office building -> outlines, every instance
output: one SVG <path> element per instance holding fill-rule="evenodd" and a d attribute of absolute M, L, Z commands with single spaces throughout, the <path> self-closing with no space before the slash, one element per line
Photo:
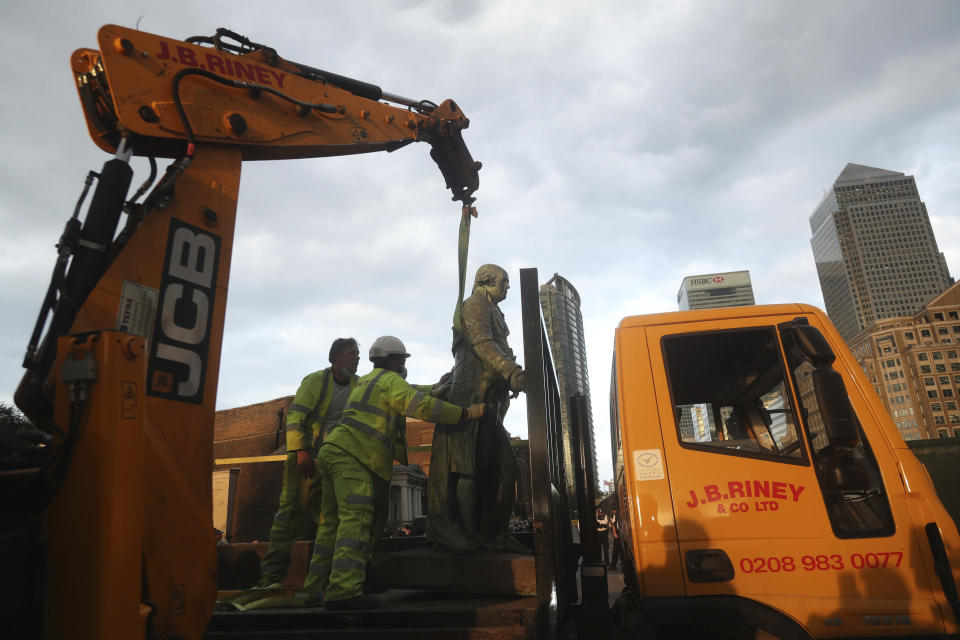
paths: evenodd
<path fill-rule="evenodd" d="M 812 234 L 812 247 L 827 314 L 847 342 L 869 325 L 887 318 L 912 315 L 952 284 L 943 254 L 939 252 L 925 205 L 919 196 L 914 178 L 902 173 L 848 163 L 809 218 Z"/>
<path fill-rule="evenodd" d="M 587 418 L 582 446 L 590 447 L 594 461 L 594 473 L 596 478 L 596 452 L 593 427 L 584 331 L 579 294 L 569 281 L 556 274 L 549 281 L 541 286 L 539 292 L 540 301 L 557 377 L 557 381 L 562 397 L 560 405 L 563 442 L 564 470 L 570 495 L 575 495 L 573 488 L 574 466 L 571 447 L 569 397 L 580 392 L 585 398 Z"/>
<path fill-rule="evenodd" d="M 677 296 L 678 305 L 680 310 L 690 310 L 749 305 L 755 304 L 751 281 L 748 270 L 741 271 L 707 274 L 685 277 Z"/>
<path fill-rule="evenodd" d="M 884 319 L 872 324 L 848 341 L 851 350 L 890 413 L 904 440 L 939 438 L 960 438 L 960 412 L 958 408 L 960 383 L 960 283 L 953 285 L 912 315 Z"/>

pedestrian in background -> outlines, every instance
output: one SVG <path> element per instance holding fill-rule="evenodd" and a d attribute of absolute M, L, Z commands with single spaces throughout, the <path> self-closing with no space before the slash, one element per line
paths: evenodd
<path fill-rule="evenodd" d="M 604 565 L 608 563 L 609 553 L 609 520 L 603 509 L 598 507 L 596 510 L 596 524 L 598 537 L 602 550 L 602 557 Z"/>
<path fill-rule="evenodd" d="M 609 568 L 616 569 L 620 561 L 621 546 L 619 533 L 618 529 L 619 525 L 618 520 L 618 511 L 615 506 L 611 511 L 609 518 L 609 525 L 613 539 L 612 553 Z"/>

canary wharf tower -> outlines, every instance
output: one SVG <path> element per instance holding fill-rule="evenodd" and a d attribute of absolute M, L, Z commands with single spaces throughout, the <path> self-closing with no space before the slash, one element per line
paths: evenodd
<path fill-rule="evenodd" d="M 809 218 L 812 234 L 812 247 L 827 313 L 844 339 L 848 341 L 870 324 L 882 318 L 911 315 L 953 284 L 943 254 L 939 251 L 924 202 L 920 199 L 914 177 L 898 172 L 848 163 Z"/>
<path fill-rule="evenodd" d="M 573 491 L 574 467 L 572 456 L 568 397 L 577 393 L 583 394 L 585 400 L 587 417 L 583 446 L 591 449 L 593 453 L 595 478 L 597 465 L 586 355 L 585 340 L 579 293 L 568 280 L 556 274 L 540 287 L 539 293 L 545 326 L 554 360 L 558 384 L 563 398 L 560 408 L 563 437 L 563 459 L 569 491 Z"/>

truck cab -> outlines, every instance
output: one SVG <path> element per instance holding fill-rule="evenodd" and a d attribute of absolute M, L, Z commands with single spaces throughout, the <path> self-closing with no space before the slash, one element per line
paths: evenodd
<path fill-rule="evenodd" d="M 705 629 L 756 630 L 782 638 L 874 637 L 900 635 L 945 635 L 957 633 L 960 542 L 955 525 L 940 502 L 925 469 L 910 452 L 864 374 L 824 313 L 807 304 L 740 307 L 628 317 L 616 329 L 611 389 L 611 432 L 627 584 L 620 610 L 640 607 L 649 619 L 687 637 Z"/>

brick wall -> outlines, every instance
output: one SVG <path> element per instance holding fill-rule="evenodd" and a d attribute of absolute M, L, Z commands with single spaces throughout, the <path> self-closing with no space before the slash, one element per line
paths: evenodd
<path fill-rule="evenodd" d="M 274 454 L 281 446 L 285 452 L 285 441 L 281 421 L 293 399 L 293 395 L 246 406 L 216 412 L 214 430 L 214 458 L 228 458 L 258 456 Z"/>
<path fill-rule="evenodd" d="M 408 462 L 411 464 L 416 464 L 421 467 L 427 477 L 429 477 L 431 446 L 435 425 L 418 420 L 408 419 L 406 423 L 406 427 L 408 450 Z"/>
<path fill-rule="evenodd" d="M 214 430 L 214 459 L 241 458 L 265 456 L 285 451 L 285 440 L 281 421 L 293 399 L 293 395 L 259 403 L 216 412 Z M 214 470 L 233 468 L 239 469 L 233 496 L 233 506 L 231 526 L 231 542 L 248 542 L 266 539 L 276 510 L 282 482 L 283 462 L 245 462 L 214 466 Z"/>

